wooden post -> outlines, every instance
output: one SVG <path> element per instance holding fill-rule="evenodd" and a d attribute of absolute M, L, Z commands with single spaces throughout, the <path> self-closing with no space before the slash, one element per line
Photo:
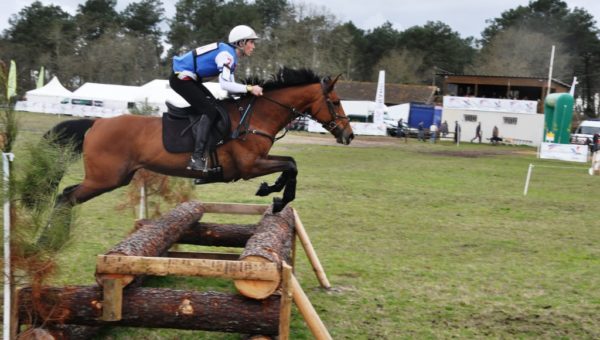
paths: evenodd
<path fill-rule="evenodd" d="M 10 321 L 10 340 L 17 339 L 17 336 L 19 327 L 18 308 L 19 300 L 18 298 L 19 290 L 13 283 L 13 292 L 11 302 L 12 303 Z"/>
<path fill-rule="evenodd" d="M 279 340 L 289 340 L 290 331 L 291 315 L 291 307 L 293 295 L 291 282 L 292 272 L 292 268 L 287 263 L 283 262 L 282 265 L 282 276 L 280 308 L 279 327 Z"/>
<path fill-rule="evenodd" d="M 333 340 L 327 329 L 302 289 L 302 288 L 296 278 L 292 274 L 291 279 L 292 290 L 294 301 L 305 320 L 314 337 L 318 340 Z"/>
<path fill-rule="evenodd" d="M 122 316 L 123 285 L 121 279 L 117 278 L 118 279 L 103 279 L 103 295 L 102 312 L 102 316 L 101 320 L 106 321 L 117 321 L 121 320 Z"/>
<path fill-rule="evenodd" d="M 296 210 L 294 208 L 293 210 L 295 222 L 295 226 L 296 232 L 299 238 L 319 281 L 321 286 L 326 289 L 330 289 L 331 286 L 323 269 L 310 240 L 306 231 L 302 223 Z"/>

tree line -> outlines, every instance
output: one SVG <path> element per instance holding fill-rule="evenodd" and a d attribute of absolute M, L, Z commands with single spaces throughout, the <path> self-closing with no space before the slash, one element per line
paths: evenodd
<path fill-rule="evenodd" d="M 386 69 L 386 80 L 391 83 L 438 84 L 443 73 L 547 77 L 551 47 L 556 46 L 553 77 L 570 83 L 575 75 L 579 80 L 577 94 L 592 102 L 593 94 L 600 91 L 600 41 L 595 19 L 583 8 L 571 8 L 562 0 L 537 0 L 504 12 L 497 18 L 489 19 L 480 39 L 463 37 L 442 21 L 432 21 L 400 31 L 388 21 L 371 30 L 360 29 L 351 22 L 342 22 L 326 9 L 280 0 L 177 0 L 175 16 L 166 19 L 162 0 L 141 0 L 130 4 L 122 11 L 116 11 L 116 0 L 86 0 L 72 16 L 58 6 L 34 2 L 10 17 L 9 26 L 0 36 L 0 60 L 17 60 L 19 64 L 19 89 L 34 88 L 37 70 L 43 65 L 51 75 L 57 75 L 67 87 L 73 89 L 87 82 L 139 85 L 154 79 L 168 77 L 172 56 L 214 41 L 226 41 L 229 30 L 237 24 L 251 25 L 261 37 L 253 57 L 243 60 L 237 78 L 252 77 L 266 78 L 282 66 L 310 68 L 322 74 L 343 74 L 345 80 L 374 81 L 380 69 Z"/>

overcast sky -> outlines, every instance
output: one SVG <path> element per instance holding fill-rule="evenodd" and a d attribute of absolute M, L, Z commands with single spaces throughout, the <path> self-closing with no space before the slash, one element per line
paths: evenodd
<path fill-rule="evenodd" d="M 441 21 L 450 26 L 454 31 L 458 31 L 463 38 L 470 36 L 480 38 L 481 31 L 487 26 L 486 21 L 500 16 L 502 12 L 520 5 L 526 6 L 530 0 L 506 0 L 496 1 L 474 0 L 420 0 L 416 1 L 396 0 L 369 0 L 365 1 L 347 0 L 290 0 L 294 4 L 303 3 L 317 10 L 324 10 L 334 15 L 342 22 L 351 21 L 358 27 L 364 29 L 371 29 L 380 25 L 389 20 L 395 29 L 403 30 L 416 25 L 422 26 L 428 21 Z M 11 15 L 16 14 L 24 7 L 29 5 L 34 1 L 24 0 L 0 0 L 0 32 L 8 27 L 8 20 Z M 583 8 L 593 15 L 599 28 L 600 12 L 600 0 L 566 0 L 570 9 L 577 7 Z M 41 0 L 46 5 L 53 4 L 72 14 L 76 12 L 78 5 L 85 2 L 74 0 Z M 171 18 L 175 11 L 174 5 L 178 0 L 163 0 L 167 18 Z M 121 11 L 134 0 L 117 0 L 117 10 Z"/>

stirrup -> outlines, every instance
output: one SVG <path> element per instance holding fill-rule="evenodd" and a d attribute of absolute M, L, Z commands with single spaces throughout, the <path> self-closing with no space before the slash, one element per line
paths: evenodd
<path fill-rule="evenodd" d="M 203 157 L 198 158 L 198 160 L 192 157 L 188 163 L 187 168 L 189 170 L 207 172 L 209 171 L 207 160 Z"/>

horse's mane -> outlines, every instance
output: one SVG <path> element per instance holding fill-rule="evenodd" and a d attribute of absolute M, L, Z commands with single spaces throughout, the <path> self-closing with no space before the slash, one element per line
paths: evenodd
<path fill-rule="evenodd" d="M 262 86 L 265 91 L 279 89 L 288 87 L 318 83 L 321 81 L 321 77 L 311 70 L 306 68 L 296 69 L 292 69 L 287 67 L 283 67 L 275 74 L 271 75 L 269 79 L 265 80 L 262 80 L 256 77 L 246 79 L 245 84 L 258 84 Z"/>

